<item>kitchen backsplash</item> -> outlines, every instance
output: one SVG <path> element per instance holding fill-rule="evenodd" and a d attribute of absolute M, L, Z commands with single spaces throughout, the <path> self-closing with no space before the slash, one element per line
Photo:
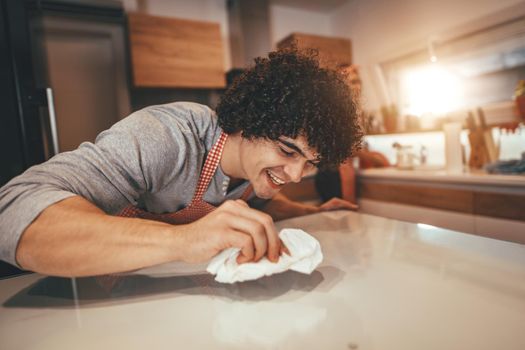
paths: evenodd
<path fill-rule="evenodd" d="M 442 132 L 427 132 L 425 133 L 380 135 L 366 136 L 365 140 L 368 144 L 370 150 L 383 153 L 394 166 L 396 159 L 396 151 L 392 146 L 396 141 L 402 145 L 412 145 L 412 150 L 419 158 L 421 148 L 425 146 L 427 154 L 427 165 L 434 166 L 445 166 L 445 151 L 444 136 Z M 525 126 L 521 125 L 514 134 L 502 132 L 494 127 L 493 131 L 494 139 L 500 142 L 501 147 L 499 160 L 504 160 L 521 158 L 521 153 L 525 151 Z M 470 149 L 468 139 L 468 131 L 463 130 L 461 134 L 461 142 L 464 146 L 466 159 L 468 159 Z"/>

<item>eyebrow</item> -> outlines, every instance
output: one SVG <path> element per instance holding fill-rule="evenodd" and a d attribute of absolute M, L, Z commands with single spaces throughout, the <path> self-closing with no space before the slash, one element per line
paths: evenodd
<path fill-rule="evenodd" d="M 316 165 L 320 162 L 319 159 L 310 160 L 298 146 L 291 142 L 285 140 L 279 139 L 278 140 L 278 141 L 297 152 L 305 158 L 306 158 L 308 162 L 313 163 L 311 164 Z"/>

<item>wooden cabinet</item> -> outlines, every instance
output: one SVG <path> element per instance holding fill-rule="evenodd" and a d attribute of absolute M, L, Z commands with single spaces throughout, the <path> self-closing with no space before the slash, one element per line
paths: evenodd
<path fill-rule="evenodd" d="M 361 179 L 359 182 L 359 197 L 368 199 L 407 205 L 414 205 L 424 207 L 451 211 L 460 213 L 480 215 L 498 218 L 525 221 L 525 195 L 510 193 L 497 193 L 480 190 L 451 188 L 447 188 L 440 186 L 434 186 L 427 184 L 414 184 L 380 183 L 368 182 Z"/>
<path fill-rule="evenodd" d="M 375 180 L 358 177 L 359 201 L 361 212 L 395 219 L 427 224 L 454 230 L 525 244 L 525 193 L 521 190 L 502 189 L 498 192 L 486 186 L 478 185 L 432 183 L 423 181 Z"/>
<path fill-rule="evenodd" d="M 290 47 L 294 42 L 298 48 L 301 49 L 313 48 L 318 50 L 321 66 L 334 68 L 351 65 L 352 63 L 351 41 L 347 39 L 299 33 L 294 33 L 281 40 L 278 44 L 278 48 Z"/>
<path fill-rule="evenodd" d="M 128 16 L 130 49 L 134 87 L 141 87 L 207 88 L 225 88 L 225 75 L 223 51 L 220 28 L 218 23 L 195 21 L 154 16 L 131 12 Z"/>

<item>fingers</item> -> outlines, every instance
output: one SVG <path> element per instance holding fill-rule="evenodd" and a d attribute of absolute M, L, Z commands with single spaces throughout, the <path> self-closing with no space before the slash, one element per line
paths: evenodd
<path fill-rule="evenodd" d="M 278 234 L 273 222 L 272 218 L 268 215 L 259 211 L 250 208 L 246 208 L 246 210 L 242 214 L 248 218 L 257 222 L 264 228 L 264 232 L 266 236 L 267 240 L 267 255 L 269 260 L 273 262 L 277 261 L 279 257 L 279 252 L 281 244 Z"/>
<path fill-rule="evenodd" d="M 358 210 L 357 209 L 359 208 L 356 204 L 346 201 L 342 200 L 335 205 L 338 209 Z"/>
<path fill-rule="evenodd" d="M 239 215 L 234 215 L 230 213 L 223 215 L 224 219 L 229 221 L 228 224 L 229 228 L 234 230 L 245 234 L 251 237 L 255 249 L 254 260 L 256 261 L 260 260 L 266 253 L 268 248 L 268 241 L 266 233 L 265 227 L 257 221 L 251 220 L 243 216 Z"/>
<path fill-rule="evenodd" d="M 235 215 L 231 220 L 230 224 L 236 229 L 252 236 L 256 249 L 255 257 L 257 262 L 266 253 L 270 261 L 274 262 L 278 261 L 281 244 L 272 219 L 270 216 L 262 212 L 251 208 L 243 200 L 237 200 L 224 203 L 220 208 Z"/>
<path fill-rule="evenodd" d="M 359 208 L 357 205 L 339 198 L 332 198 L 332 199 L 324 203 L 319 208 L 326 211 L 329 210 L 345 209 L 350 210 L 356 210 Z"/>
<path fill-rule="evenodd" d="M 227 246 L 231 248 L 231 247 L 240 248 L 241 250 L 239 255 L 237 258 L 237 263 L 241 264 L 250 261 L 254 259 L 255 254 L 254 245 L 252 239 L 252 237 L 241 232 L 232 230 L 226 233 L 225 238 L 227 241 Z"/>
<path fill-rule="evenodd" d="M 274 262 L 277 262 L 280 256 L 284 254 L 291 256 L 291 254 L 289 250 L 284 243 L 280 238 L 278 238 L 277 232 L 275 232 L 278 242 L 278 255 L 275 260 Z M 237 260 L 238 263 L 241 263 L 250 261 L 250 259 L 240 255 Z M 235 201 L 247 208 L 249 208 L 249 207 L 246 202 L 240 200 Z M 261 255 L 259 256 L 256 251 L 255 255 L 254 260 L 257 261 L 263 256 Z M 276 231 L 272 220 L 271 223 L 271 229 L 275 230 Z"/>
<path fill-rule="evenodd" d="M 291 254 L 289 250 L 286 246 L 282 240 L 280 240 L 280 244 L 281 243 L 279 255 L 282 256 L 284 254 L 288 254 L 286 255 L 291 256 Z"/>

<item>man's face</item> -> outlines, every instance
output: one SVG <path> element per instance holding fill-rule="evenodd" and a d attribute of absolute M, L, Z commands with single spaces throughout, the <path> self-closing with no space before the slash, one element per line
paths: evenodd
<path fill-rule="evenodd" d="M 294 139 L 282 136 L 278 141 L 274 141 L 263 139 L 248 140 L 243 138 L 241 142 L 240 153 L 240 162 L 246 179 L 250 181 L 257 196 L 261 198 L 272 198 L 286 183 L 293 182 L 299 182 L 301 178 L 312 173 L 319 161 L 315 150 L 309 149 L 305 136 L 300 136 Z"/>

